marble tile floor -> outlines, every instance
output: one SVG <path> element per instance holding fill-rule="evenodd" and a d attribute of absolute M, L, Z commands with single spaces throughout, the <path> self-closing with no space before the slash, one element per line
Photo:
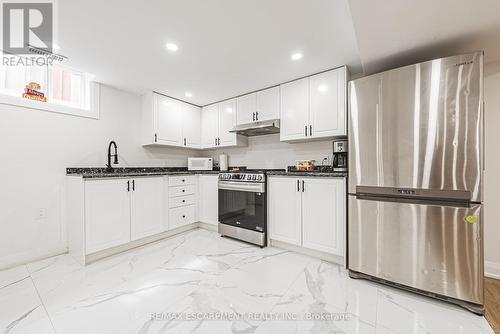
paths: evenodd
<path fill-rule="evenodd" d="M 220 237 L 215 232 L 197 229 L 181 235 L 149 245 L 82 267 L 66 254 L 0 272 L 0 333 L 56 333 L 60 334 L 97 333 L 275 333 L 440 333 L 494 333 L 485 319 L 451 305 L 362 280 L 351 280 L 341 266 L 299 254 L 271 247 L 262 249 L 234 240 Z"/>

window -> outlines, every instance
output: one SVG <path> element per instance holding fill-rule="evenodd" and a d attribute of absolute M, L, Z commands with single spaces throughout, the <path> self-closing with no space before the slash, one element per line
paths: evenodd
<path fill-rule="evenodd" d="M 20 57 L 16 56 L 8 56 L 13 57 L 18 61 L 0 65 L 0 103 L 16 105 L 36 109 L 65 113 L 94 118 L 98 118 L 98 107 L 99 89 L 98 85 L 90 80 L 91 76 L 87 73 L 75 70 L 59 64 L 47 65 L 29 64 Z"/>

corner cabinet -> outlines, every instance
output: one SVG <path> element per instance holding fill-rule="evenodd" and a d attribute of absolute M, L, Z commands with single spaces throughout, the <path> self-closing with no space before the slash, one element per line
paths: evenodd
<path fill-rule="evenodd" d="M 190 104 L 186 103 L 155 93 L 147 93 L 142 98 L 142 131 L 143 145 L 160 145 L 182 147 L 196 149 L 201 149 L 201 108 Z"/>
<path fill-rule="evenodd" d="M 268 180 L 268 216 L 270 235 L 270 239 L 338 256 L 344 257 L 344 233 L 346 222 L 346 187 L 345 178 L 296 177 L 280 176 L 271 176 Z"/>
<path fill-rule="evenodd" d="M 202 108 L 202 114 L 201 118 L 202 122 L 201 137 L 201 148 L 207 149 L 237 146 L 245 146 L 249 143 L 247 138 L 230 132 L 236 125 L 236 99 L 232 99 L 210 105 Z"/>
<path fill-rule="evenodd" d="M 346 66 L 332 70 L 284 84 L 280 86 L 281 103 L 280 108 L 281 127 L 280 138 L 281 141 L 299 141 L 323 139 L 346 135 L 347 91 L 347 84 L 348 74 Z"/>

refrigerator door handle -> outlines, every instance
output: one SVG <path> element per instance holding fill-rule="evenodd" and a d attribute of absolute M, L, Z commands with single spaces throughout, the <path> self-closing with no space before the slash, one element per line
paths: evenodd
<path fill-rule="evenodd" d="M 467 201 L 460 201 L 448 199 L 434 199 L 416 198 L 394 197 L 379 196 L 375 195 L 360 194 L 356 194 L 355 197 L 359 200 L 375 201 L 380 202 L 385 202 L 402 203 L 413 204 L 430 205 L 441 206 L 458 207 L 469 208 L 476 203 L 474 203 Z"/>

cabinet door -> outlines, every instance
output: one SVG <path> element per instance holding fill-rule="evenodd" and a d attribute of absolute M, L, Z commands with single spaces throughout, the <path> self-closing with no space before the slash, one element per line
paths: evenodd
<path fill-rule="evenodd" d="M 279 119 L 280 105 L 280 92 L 279 87 L 274 87 L 257 92 L 256 104 L 257 120 L 262 121 L 275 119 Z"/>
<path fill-rule="evenodd" d="M 308 131 L 309 119 L 309 78 L 294 81 L 280 86 L 281 103 L 280 112 L 280 117 L 281 121 L 280 126 L 280 140 L 284 141 L 302 139 L 307 138 Z"/>
<path fill-rule="evenodd" d="M 345 119 L 346 111 L 346 87 L 345 68 L 330 71 L 310 77 L 310 124 L 312 128 L 312 137 L 317 138 L 346 135 L 346 123 Z"/>
<path fill-rule="evenodd" d="M 152 178 L 138 178 L 131 180 L 131 239 L 135 240 L 160 233 L 164 230 L 162 218 L 163 210 L 163 177 L 154 177 Z"/>
<path fill-rule="evenodd" d="M 181 110 L 183 117 L 183 125 L 182 129 L 183 135 L 183 144 L 185 147 L 198 149 L 201 148 L 201 112 L 200 108 L 195 106 L 183 103 L 181 106 Z"/>
<path fill-rule="evenodd" d="M 237 144 L 237 139 L 235 133 L 228 132 L 233 129 L 236 124 L 236 99 L 232 99 L 220 103 L 219 112 L 219 124 L 218 147 L 227 146 L 233 146 Z"/>
<path fill-rule="evenodd" d="M 236 118 L 236 122 L 238 125 L 243 124 L 247 124 L 256 121 L 255 116 L 257 99 L 255 93 L 245 95 L 237 98 Z"/>
<path fill-rule="evenodd" d="M 157 137 L 156 143 L 160 144 L 176 146 L 182 146 L 182 115 L 179 102 L 161 95 L 155 93 L 155 125 Z"/>
<path fill-rule="evenodd" d="M 130 241 L 130 193 L 127 189 L 127 179 L 112 179 L 110 180 L 97 180 L 85 181 L 85 216 L 86 254 L 89 254 L 116 246 L 124 244 Z"/>
<path fill-rule="evenodd" d="M 199 219 L 201 222 L 216 225 L 218 224 L 218 175 L 199 175 Z"/>
<path fill-rule="evenodd" d="M 346 223 L 345 206 L 346 191 L 345 178 L 336 179 L 332 178 L 304 178 L 304 191 L 302 194 L 302 219 L 303 225 L 302 229 L 303 233 L 302 239 L 304 247 L 341 256 L 344 256 L 344 227 Z"/>
<path fill-rule="evenodd" d="M 270 177 L 268 180 L 268 218 L 270 233 L 270 238 L 276 240 L 301 246 L 301 190 L 298 178 L 284 177 Z"/>
<path fill-rule="evenodd" d="M 218 134 L 218 111 L 219 107 L 218 104 L 215 104 L 202 108 L 202 120 L 201 124 L 202 142 L 202 148 L 212 148 L 216 146 L 216 141 Z"/>

